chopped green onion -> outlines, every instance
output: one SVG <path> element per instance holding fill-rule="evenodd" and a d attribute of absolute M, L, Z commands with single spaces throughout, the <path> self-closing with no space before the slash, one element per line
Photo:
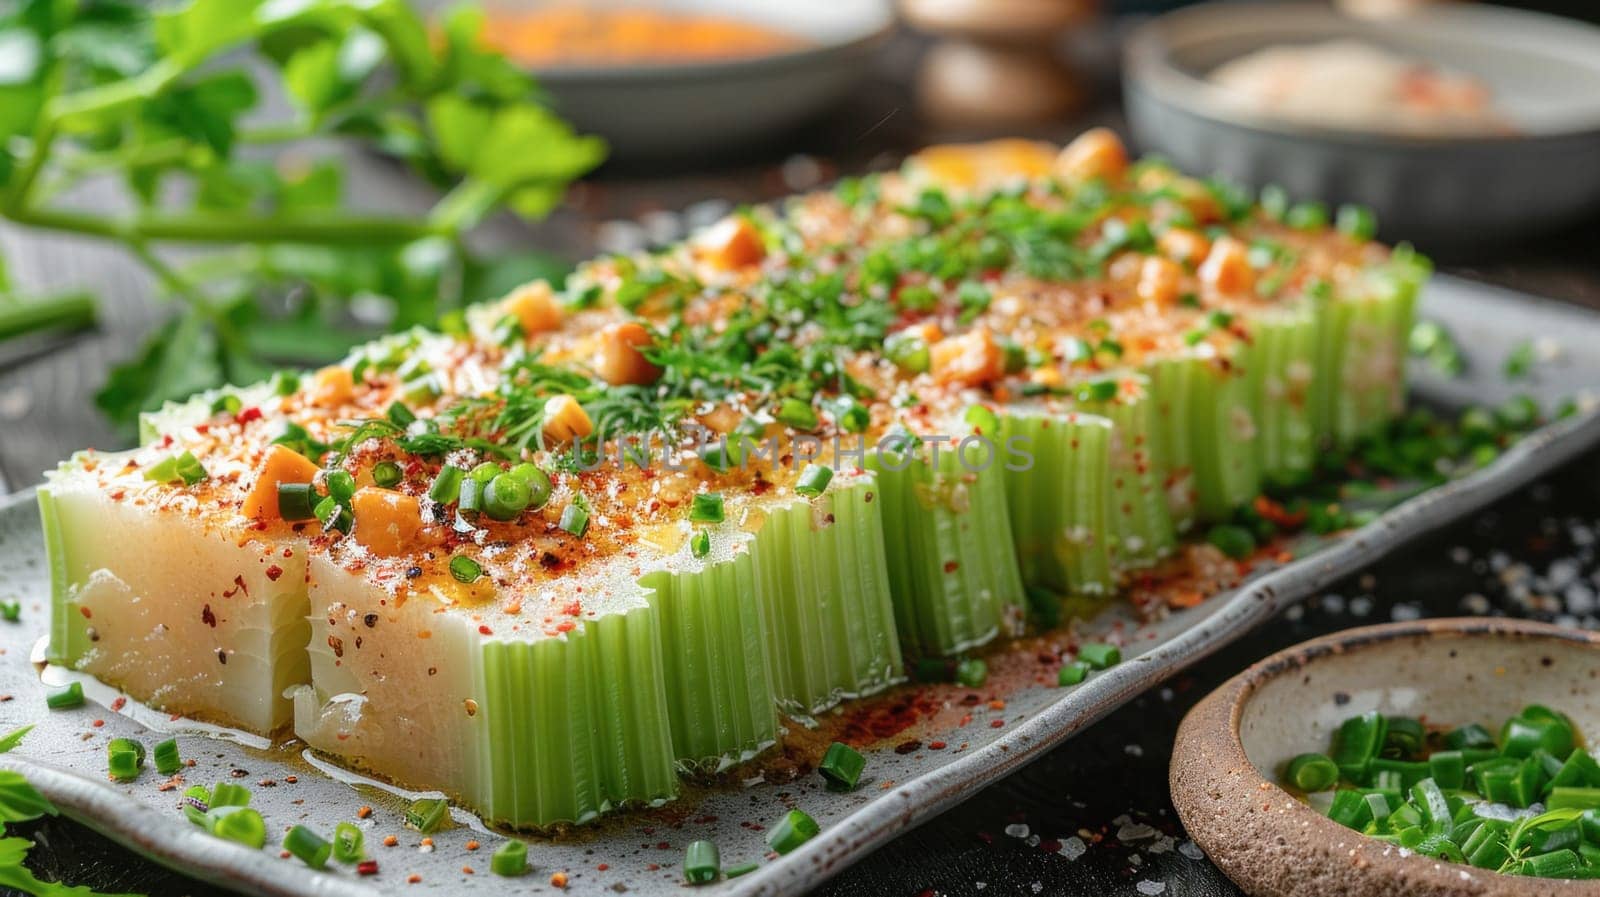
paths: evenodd
<path fill-rule="evenodd" d="M 386 460 L 375 465 L 372 472 L 374 483 L 383 488 L 393 488 L 403 480 L 403 469 L 395 462 Z"/>
<path fill-rule="evenodd" d="M 835 417 L 841 429 L 847 432 L 857 434 L 865 432 L 869 428 L 871 421 L 871 410 L 851 396 L 846 396 L 839 399 L 835 407 Z"/>
<path fill-rule="evenodd" d="M 355 863 L 364 859 L 364 834 L 360 828 L 350 822 L 340 822 L 335 826 L 332 842 L 334 858 L 342 863 Z"/>
<path fill-rule="evenodd" d="M 258 811 L 244 806 L 227 805 L 211 807 L 205 815 L 207 827 L 215 836 L 256 849 L 264 845 L 266 837 L 265 823 Z"/>
<path fill-rule="evenodd" d="M 183 763 L 176 739 L 167 739 L 156 744 L 153 751 L 153 759 L 156 770 L 163 775 L 172 775 L 176 773 L 183 767 Z"/>
<path fill-rule="evenodd" d="M 529 483 L 521 478 L 503 472 L 490 480 L 483 493 L 483 508 L 488 515 L 495 520 L 506 521 L 516 519 L 531 502 L 532 492 Z"/>
<path fill-rule="evenodd" d="M 1337 211 L 1336 222 L 1337 229 L 1345 235 L 1362 240 L 1370 240 L 1376 235 L 1377 227 L 1376 217 L 1372 210 L 1364 206 L 1350 204 L 1340 205 Z"/>
<path fill-rule="evenodd" d="M 21 605 L 20 601 L 14 600 L 0 601 L 0 617 L 6 621 L 14 623 L 20 621 Z"/>
<path fill-rule="evenodd" d="M 1284 222 L 1292 228 L 1300 230 L 1313 230 L 1325 227 L 1328 222 L 1328 214 L 1327 207 L 1319 202 L 1303 202 L 1292 205 L 1284 218 Z"/>
<path fill-rule="evenodd" d="M 419 799 L 411 804 L 406 813 L 406 823 L 425 834 L 435 831 L 449 818 L 448 803 L 442 799 Z"/>
<path fill-rule="evenodd" d="M 1339 776 L 1339 769 L 1328 756 L 1318 753 L 1305 753 L 1294 757 L 1287 765 L 1285 778 L 1302 792 L 1317 792 L 1329 789 L 1337 783 Z"/>
<path fill-rule="evenodd" d="M 475 466 L 468 475 L 472 479 L 485 486 L 502 473 L 503 469 L 497 463 L 485 461 Z"/>
<path fill-rule="evenodd" d="M 310 483 L 292 483 L 280 482 L 277 487 L 277 504 L 280 515 L 284 521 L 294 522 L 315 519 L 315 501 L 316 495 Z"/>
<path fill-rule="evenodd" d="M 525 842 L 515 839 L 504 842 L 494 853 L 491 860 L 491 870 L 494 874 L 505 877 L 513 877 L 523 875 L 527 870 L 527 846 Z"/>
<path fill-rule="evenodd" d="M 1592 810 L 1600 808 L 1600 787 L 1557 787 L 1552 789 L 1547 801 L 1547 808 L 1551 810 L 1570 809 Z"/>
<path fill-rule="evenodd" d="M 986 662 L 978 658 L 970 658 L 961 661 L 956 665 L 955 676 L 956 682 L 966 687 L 973 688 L 981 687 L 987 681 L 988 669 Z"/>
<path fill-rule="evenodd" d="M 245 786 L 227 782 L 219 782 L 213 788 L 210 795 L 209 804 L 212 809 L 221 806 L 245 806 L 249 804 L 252 795 Z"/>
<path fill-rule="evenodd" d="M 341 504 L 347 504 L 353 496 L 356 490 L 355 478 L 347 471 L 341 469 L 332 471 L 326 475 L 326 484 L 329 495 L 337 500 Z"/>
<path fill-rule="evenodd" d="M 81 683 L 77 681 L 72 681 L 65 685 L 51 691 L 47 694 L 46 701 L 49 709 L 55 710 L 75 708 L 83 705 L 85 701 Z"/>
<path fill-rule="evenodd" d="M 458 467 L 451 465 L 444 465 L 438 474 L 428 493 L 428 497 L 434 501 L 443 504 L 448 504 L 456 501 L 459 495 L 462 480 L 465 475 L 465 471 Z"/>
<path fill-rule="evenodd" d="M 830 790 L 843 791 L 853 790 L 858 782 L 865 765 L 865 757 L 853 748 L 840 742 L 833 742 L 827 750 L 817 770 L 826 781 Z"/>
<path fill-rule="evenodd" d="M 752 861 L 747 862 L 724 868 L 723 873 L 724 877 L 729 879 L 739 877 L 754 871 L 759 868 L 759 863 Z"/>
<path fill-rule="evenodd" d="M 146 470 L 143 479 L 156 482 L 169 483 L 181 480 L 186 486 L 192 486 L 208 478 L 208 473 L 191 451 L 186 451 L 178 455 L 166 457 Z"/>
<path fill-rule="evenodd" d="M 767 838 L 768 845 L 778 854 L 787 854 L 820 833 L 820 828 L 814 819 L 799 809 L 791 809 L 770 831 Z"/>
<path fill-rule="evenodd" d="M 1118 647 L 1105 643 L 1095 643 L 1091 642 L 1080 645 L 1077 652 L 1078 659 L 1089 664 L 1094 670 L 1103 670 L 1119 664 L 1121 660 L 1121 653 Z"/>
<path fill-rule="evenodd" d="M 1087 678 L 1091 668 L 1087 662 L 1081 660 L 1062 665 L 1058 672 L 1058 687 L 1068 687 L 1080 684 Z"/>
<path fill-rule="evenodd" d="M 715 843 L 705 840 L 690 842 L 686 850 L 683 866 L 685 880 L 690 884 L 702 884 L 716 881 L 720 871 L 720 854 Z"/>
<path fill-rule="evenodd" d="M 1212 527 L 1207 536 L 1207 541 L 1231 559 L 1242 560 L 1252 555 L 1257 548 L 1255 538 L 1249 530 L 1243 527 L 1229 524 L 1221 524 Z"/>
<path fill-rule="evenodd" d="M 449 570 L 453 578 L 462 583 L 469 584 L 476 582 L 484 573 L 481 564 L 471 557 L 464 555 L 455 555 L 449 562 Z"/>
<path fill-rule="evenodd" d="M 819 496 L 824 493 L 834 474 L 833 470 L 826 466 L 818 464 L 811 464 L 800 476 L 794 488 L 796 493 L 809 497 Z"/>
<path fill-rule="evenodd" d="M 573 501 L 564 508 L 558 523 L 559 528 L 577 537 L 582 538 L 586 532 L 589 523 L 590 513 L 586 500 L 581 494 L 574 497 Z"/>
<path fill-rule="evenodd" d="M 778 421 L 796 430 L 808 431 L 816 429 L 819 423 L 819 419 L 815 411 L 809 403 L 795 398 L 786 398 L 780 404 L 775 416 Z"/>
<path fill-rule="evenodd" d="M 274 392 L 277 396 L 286 397 L 293 394 L 300 388 L 300 378 L 295 372 L 284 370 L 275 373 L 271 380 Z"/>
<path fill-rule="evenodd" d="M 696 523 L 721 523 L 725 518 L 724 498 L 720 493 L 697 493 L 692 499 L 689 520 Z"/>
<path fill-rule="evenodd" d="M 323 869 L 333 852 L 333 845 L 304 825 L 297 824 L 290 828 L 283 838 L 282 848 L 311 868 L 316 869 Z"/>
<path fill-rule="evenodd" d="M 205 815 L 210 805 L 210 789 L 200 785 L 193 785 L 186 788 L 182 796 L 182 808 L 185 815 L 193 824 L 204 826 L 206 824 Z"/>
<path fill-rule="evenodd" d="M 542 508 L 548 501 L 553 490 L 552 482 L 547 474 L 539 467 L 533 463 L 523 462 L 510 469 L 509 475 L 521 481 L 528 487 L 529 493 L 528 508 L 535 510 Z"/>
<path fill-rule="evenodd" d="M 404 402 L 396 401 L 390 404 L 386 413 L 387 418 L 398 427 L 406 428 L 418 418 Z"/>
<path fill-rule="evenodd" d="M 1115 379 L 1106 378 L 1081 384 L 1078 389 L 1077 396 L 1080 401 L 1101 402 L 1109 401 L 1117 396 L 1119 386 Z"/>
<path fill-rule="evenodd" d="M 469 476 L 462 480 L 457 500 L 458 510 L 465 512 L 474 512 L 482 509 L 482 501 L 484 486 L 477 480 Z"/>
<path fill-rule="evenodd" d="M 1384 750 L 1384 755 L 1405 758 L 1410 758 L 1419 754 L 1424 746 L 1425 730 L 1421 722 L 1415 718 L 1396 716 L 1389 716 L 1387 722 Z"/>
<path fill-rule="evenodd" d="M 316 518 L 322 523 L 324 531 L 339 530 L 347 535 L 353 527 L 353 515 L 349 508 L 339 502 L 336 497 L 329 495 L 321 500 L 313 509 Z"/>
<path fill-rule="evenodd" d="M 137 778 L 142 770 L 146 755 L 144 746 L 136 740 L 124 738 L 114 738 L 107 744 L 108 767 L 110 776 L 117 781 L 130 781 Z"/>
<path fill-rule="evenodd" d="M 704 558 L 708 556 L 711 548 L 710 533 L 706 530 L 698 530 L 690 537 L 691 554 L 697 558 Z"/>
<path fill-rule="evenodd" d="M 974 405 L 967 408 L 963 416 L 964 421 L 980 433 L 989 436 L 995 436 L 999 433 L 1000 425 L 999 417 L 993 410 L 981 405 Z"/>

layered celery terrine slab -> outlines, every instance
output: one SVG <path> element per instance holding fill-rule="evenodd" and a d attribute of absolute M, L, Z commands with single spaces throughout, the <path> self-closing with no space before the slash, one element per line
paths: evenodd
<path fill-rule="evenodd" d="M 147 417 L 144 446 L 126 453 L 84 452 L 62 465 L 38 493 L 54 591 L 48 657 L 161 710 L 306 743 L 323 756 L 405 787 L 440 791 L 489 822 L 536 830 L 676 799 L 684 773 L 709 775 L 772 753 L 820 715 L 903 682 L 914 661 L 948 658 L 1037 629 L 1061 610 L 1113 599 L 1131 578 L 1170 561 L 1195 525 L 1226 519 L 1264 490 L 1309 477 L 1318 451 L 1348 447 L 1402 411 L 1406 338 L 1426 262 L 1371 241 L 1371 222 L 1354 209 L 1333 222 L 1319 205 L 1276 208 L 1152 162 L 1131 163 L 1108 132 L 1090 132 L 1062 150 L 1022 141 L 926 150 L 897 171 L 737 215 L 667 252 L 589 262 L 559 288 L 533 283 L 440 329 L 389 336 L 329 368 L 198 398 Z"/>

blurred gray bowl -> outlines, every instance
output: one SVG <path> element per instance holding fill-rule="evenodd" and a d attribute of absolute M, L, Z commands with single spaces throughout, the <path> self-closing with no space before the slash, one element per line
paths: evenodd
<path fill-rule="evenodd" d="M 609 142 L 613 157 L 632 159 L 674 157 L 725 151 L 785 132 L 842 99 L 871 73 L 874 49 L 888 36 L 895 20 L 888 0 L 652 0 L 647 7 L 668 11 L 733 18 L 799 37 L 806 45 L 793 50 L 752 57 L 698 62 L 539 67 L 532 70 L 562 116 L 582 131 L 599 135 Z M 500 8 L 535 7 L 538 3 L 501 1 Z"/>
<path fill-rule="evenodd" d="M 1426 247 L 1449 248 L 1523 236 L 1575 220 L 1600 210 L 1600 28 L 1556 17 L 1488 6 L 1447 4 L 1398 21 L 1375 23 L 1342 17 L 1324 4 L 1214 3 L 1181 10 L 1145 23 L 1130 39 L 1125 62 L 1126 103 L 1134 135 L 1144 149 L 1163 153 L 1187 171 L 1223 174 L 1255 187 L 1277 182 L 1298 198 L 1364 203 L 1377 211 L 1385 239 L 1414 241 Z M 1496 104 L 1518 133 L 1511 136 L 1417 137 L 1308 126 L 1241 109 L 1205 78 L 1220 64 L 1267 46 L 1314 43 L 1350 37 L 1479 78 L 1494 92 Z"/>

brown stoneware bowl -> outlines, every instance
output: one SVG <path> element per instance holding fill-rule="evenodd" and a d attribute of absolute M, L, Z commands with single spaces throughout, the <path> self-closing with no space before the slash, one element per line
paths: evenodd
<path fill-rule="evenodd" d="M 1169 775 L 1174 804 L 1191 838 L 1249 895 L 1379 897 L 1402 894 L 1412 897 L 1600 895 L 1600 882 L 1560 881 L 1509 876 L 1413 854 L 1335 823 L 1276 785 L 1278 770 L 1297 753 L 1328 750 L 1333 732 L 1346 717 L 1369 711 L 1418 716 L 1440 724 L 1479 723 L 1494 728 L 1529 703 L 1543 703 L 1568 714 L 1591 746 L 1600 734 L 1600 635 L 1531 622 L 1485 618 L 1429 620 L 1352 629 L 1293 646 L 1254 665 L 1205 698 L 1184 719 L 1177 736 Z"/>

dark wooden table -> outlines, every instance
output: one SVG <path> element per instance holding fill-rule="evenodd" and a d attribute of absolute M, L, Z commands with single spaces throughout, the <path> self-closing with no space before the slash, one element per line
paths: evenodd
<path fill-rule="evenodd" d="M 1399 559 L 1340 584 L 1287 618 L 1220 652 L 1023 770 L 850 868 L 818 892 L 832 897 L 936 895 L 1207 895 L 1237 892 L 1185 839 L 1167 798 L 1166 766 L 1175 725 L 1192 702 L 1249 663 L 1287 645 L 1334 629 L 1410 615 L 1452 615 L 1467 609 L 1527 615 L 1503 577 L 1506 564 L 1544 565 L 1584 547 L 1571 544 L 1572 522 L 1600 527 L 1600 482 L 1593 456 L 1570 466 L 1536 489 L 1429 539 Z M 932 141 L 976 135 L 937 131 L 918 119 L 900 85 L 916 45 L 902 40 L 887 53 L 883 78 L 830 117 L 793 136 L 782 152 L 758 150 L 677 170 L 612 167 L 578 189 L 566 209 L 532 230 L 497 221 L 486 238 L 499 243 L 528 241 L 573 258 L 677 231 L 688 217 L 677 213 L 708 197 L 736 203 L 766 200 L 848 173 L 891 167 L 907 149 Z M 165 316 L 140 268 L 112 249 L 81 241 L 39 237 L 0 226 L 0 239 L 18 281 L 39 287 L 92 286 L 103 298 L 100 330 L 68 341 L 0 348 L 0 490 L 27 488 L 61 457 L 84 446 L 114 447 L 117 440 L 89 401 L 111 363 L 134 351 L 143 335 Z M 1451 272 L 1600 308 L 1599 220 L 1565 233 L 1532 237 L 1526 244 L 1442 261 Z M 41 874 L 110 889 L 157 894 L 216 893 L 209 888 L 161 869 L 68 822 L 48 821 L 19 827 L 41 843 L 32 853 Z M 1040 133 L 1060 141 L 1093 123 L 1120 124 L 1108 59 L 1087 66 L 1102 99 L 1080 117 Z M 374 159 L 359 169 L 354 190 L 391 195 L 413 189 L 387 164 Z M 1579 561 L 1584 578 L 1596 575 L 1592 558 Z M 1497 549 L 1508 553 L 1493 564 L 1484 559 Z"/>

